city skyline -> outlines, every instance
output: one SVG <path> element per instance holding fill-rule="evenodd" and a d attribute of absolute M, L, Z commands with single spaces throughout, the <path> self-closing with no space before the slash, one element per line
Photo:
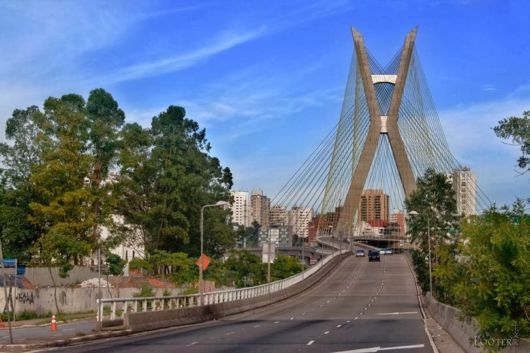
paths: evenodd
<path fill-rule="evenodd" d="M 353 25 L 365 34 L 367 44 L 376 57 L 386 60 L 400 47 L 403 34 L 415 25 L 420 26 L 417 41 L 422 62 L 450 147 L 460 162 L 475 171 L 478 183 L 493 202 L 500 204 L 513 202 L 518 190 L 524 190 L 528 180 L 514 172 L 519 150 L 495 137 L 491 128 L 504 117 L 520 114 L 530 106 L 528 47 L 519 43 L 527 33 L 524 16 L 528 7 L 523 1 L 504 2 L 498 1 L 411 2 L 412 6 L 391 1 L 391 11 L 380 13 L 378 3 L 317 2 L 310 5 L 297 3 L 287 5 L 282 2 L 256 2 L 251 5 L 205 3 L 193 6 L 163 1 L 127 6 L 126 2 L 96 2 L 59 2 L 33 3 L 27 6 L 12 2 L 0 2 L 3 34 L 2 51 L 12 53 L 1 63 L 0 136 L 3 141 L 5 121 L 14 109 L 41 104 L 46 97 L 73 92 L 85 95 L 92 89 L 100 86 L 110 91 L 122 104 L 128 120 L 146 125 L 151 117 L 171 104 L 180 104 L 188 110 L 188 116 L 207 128 L 207 135 L 213 146 L 213 154 L 234 171 L 235 189 L 253 189 L 257 184 L 272 198 L 337 121 L 353 44 L 349 28 Z M 60 16 L 64 21 L 54 21 L 52 16 Z M 381 19 L 388 25 L 379 26 Z"/>

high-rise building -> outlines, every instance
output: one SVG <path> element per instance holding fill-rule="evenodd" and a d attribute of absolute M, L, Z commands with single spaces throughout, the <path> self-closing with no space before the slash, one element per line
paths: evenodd
<path fill-rule="evenodd" d="M 250 193 L 246 191 L 232 191 L 231 193 L 234 199 L 234 201 L 231 207 L 232 213 L 232 222 L 243 226 L 248 227 L 252 224 L 251 215 L 251 206 Z"/>
<path fill-rule="evenodd" d="M 297 207 L 293 207 L 288 214 L 288 223 L 292 228 L 293 234 L 295 234 L 301 238 L 307 238 L 309 234 L 308 226 L 312 218 L 313 213 L 311 208 Z"/>
<path fill-rule="evenodd" d="M 266 196 L 265 196 L 261 190 L 254 190 L 251 194 L 251 224 L 255 221 L 261 225 L 261 229 L 266 230 L 270 229 L 270 199 Z"/>
<path fill-rule="evenodd" d="M 385 223 L 389 221 L 389 196 L 380 189 L 367 189 L 362 192 L 359 206 L 360 214 L 359 221 L 362 221 L 372 223 L 377 226 L 381 226 Z"/>
<path fill-rule="evenodd" d="M 270 219 L 270 227 L 276 227 L 283 226 L 288 224 L 288 220 L 286 208 L 279 205 L 275 205 L 270 208 L 270 215 L 269 213 Z"/>
<path fill-rule="evenodd" d="M 390 216 L 390 223 L 391 233 L 397 233 L 397 235 L 402 236 L 404 235 L 406 230 L 405 227 L 405 214 L 404 212 L 400 210 L 395 210 Z"/>
<path fill-rule="evenodd" d="M 476 208 L 477 204 L 476 199 L 476 175 L 467 167 L 462 167 L 464 168 L 455 170 L 447 177 L 452 184 L 453 189 L 455 193 L 457 204 L 457 212 L 468 216 L 477 214 Z"/>

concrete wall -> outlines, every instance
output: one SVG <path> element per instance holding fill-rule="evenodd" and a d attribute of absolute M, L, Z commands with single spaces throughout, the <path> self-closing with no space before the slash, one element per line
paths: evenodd
<path fill-rule="evenodd" d="M 68 277 L 64 278 L 60 278 L 58 268 L 53 268 L 51 269 L 56 285 L 66 285 L 78 283 L 88 279 L 97 277 L 98 275 L 97 271 L 92 271 L 89 267 L 81 266 L 75 266 L 69 273 Z M 42 287 L 53 286 L 53 282 L 50 274 L 50 270 L 46 267 L 27 267 L 25 277 L 35 286 Z M 105 279 L 106 275 L 101 277 Z"/>
<path fill-rule="evenodd" d="M 429 294 L 422 297 L 423 303 L 430 314 L 452 337 L 467 353 L 478 353 L 487 351 L 485 346 L 489 343 L 481 340 L 476 327 L 475 323 L 470 320 L 465 320 L 461 311 L 454 307 L 438 302 Z M 503 353 L 520 352 L 530 352 L 530 343 L 526 340 L 512 340 L 512 346 L 507 348 L 502 351 Z M 512 337 L 508 337 L 505 339 L 512 339 Z"/>
<path fill-rule="evenodd" d="M 351 255 L 351 252 L 338 256 L 332 260 L 322 269 L 303 281 L 281 291 L 254 298 L 225 303 L 189 308 L 173 310 L 142 312 L 134 313 L 130 312 L 125 314 L 123 325 L 134 332 L 150 330 L 174 326 L 183 325 L 207 321 L 265 306 L 280 301 L 297 294 L 309 288 L 319 281 L 332 271 L 336 265 L 340 263 L 344 258 Z"/>
<path fill-rule="evenodd" d="M 16 289 L 16 294 L 13 288 L 11 288 L 14 299 L 15 312 L 31 311 L 39 313 L 56 312 L 54 297 L 55 288 L 51 287 L 47 288 L 27 289 Z M 58 305 L 61 311 L 67 313 L 71 313 L 97 310 L 96 300 L 98 292 L 98 288 L 83 288 L 57 287 L 57 299 Z M 117 297 L 131 297 L 140 290 L 136 288 L 102 288 L 102 294 L 104 298 Z M 183 289 L 177 288 L 172 289 L 166 289 L 173 295 L 177 295 L 182 294 Z M 0 290 L 0 308 L 4 308 L 5 304 L 4 291 Z M 156 296 L 162 296 L 165 290 L 152 288 Z"/>

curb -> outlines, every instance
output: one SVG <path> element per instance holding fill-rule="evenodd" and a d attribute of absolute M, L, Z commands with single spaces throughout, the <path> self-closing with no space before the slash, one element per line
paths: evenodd
<path fill-rule="evenodd" d="M 426 315 L 420 293 L 422 292 L 418 284 L 417 278 L 408 255 L 404 256 L 408 266 L 408 267 L 411 272 L 415 282 L 416 293 L 418 302 L 421 312 L 423 320 L 424 325 L 424 329 L 428 338 L 430 344 L 432 349 L 433 349 L 434 353 L 439 353 L 438 347 L 436 345 L 432 337 L 432 335 L 428 328 L 426 318 L 427 320 L 427 315 Z"/>
<path fill-rule="evenodd" d="M 23 349 L 27 350 L 29 349 L 46 348 L 59 347 L 66 346 L 72 344 L 101 339 L 125 336 L 129 335 L 133 333 L 133 331 L 129 329 L 124 330 L 116 331 L 110 331 L 100 332 L 93 334 L 84 336 L 61 339 L 49 342 L 36 343 L 20 344 L 6 344 L 0 345 L 0 350 L 12 351 L 16 349 Z"/>

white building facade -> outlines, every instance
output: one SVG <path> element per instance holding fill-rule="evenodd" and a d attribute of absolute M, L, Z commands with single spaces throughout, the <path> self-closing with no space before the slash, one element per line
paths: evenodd
<path fill-rule="evenodd" d="M 234 191 L 231 193 L 234 200 L 233 204 L 231 205 L 232 217 L 232 222 L 242 226 L 247 227 L 251 226 L 252 221 L 251 216 L 251 202 L 250 193 L 246 191 Z"/>
<path fill-rule="evenodd" d="M 293 207 L 288 214 L 288 223 L 292 228 L 292 232 L 299 237 L 303 238 L 307 238 L 309 235 L 309 228 L 308 226 L 313 216 L 312 208 L 297 207 Z"/>
<path fill-rule="evenodd" d="M 477 191 L 476 176 L 468 167 L 465 167 L 454 171 L 447 177 L 451 183 L 455 192 L 457 204 L 457 213 L 468 216 L 477 214 L 477 206 L 476 195 Z"/>

